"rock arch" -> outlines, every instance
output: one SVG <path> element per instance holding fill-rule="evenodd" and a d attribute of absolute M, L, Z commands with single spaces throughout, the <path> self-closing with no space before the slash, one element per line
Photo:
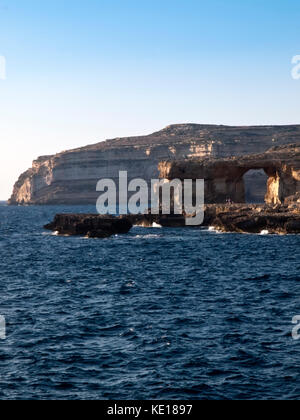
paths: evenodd
<path fill-rule="evenodd" d="M 169 180 L 177 178 L 182 180 L 187 179 L 205 179 L 205 203 L 225 203 L 229 198 L 236 203 L 245 203 L 245 190 L 244 175 L 249 171 L 253 169 L 263 169 L 268 176 L 267 187 L 267 193 L 264 200 L 268 204 L 282 204 L 287 200 L 298 200 L 300 192 L 300 145 L 290 145 L 272 149 L 265 153 L 257 155 L 251 155 L 238 158 L 220 159 L 189 160 L 181 161 L 161 162 L 159 166 L 160 176 Z"/>

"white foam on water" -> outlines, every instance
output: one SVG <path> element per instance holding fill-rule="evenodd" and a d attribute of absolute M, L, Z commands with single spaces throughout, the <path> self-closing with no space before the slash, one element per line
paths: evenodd
<path fill-rule="evenodd" d="M 260 233 L 260 235 L 269 235 L 269 231 L 267 230 L 262 230 Z"/>
<path fill-rule="evenodd" d="M 208 227 L 208 229 L 205 229 L 205 232 L 208 232 L 220 235 L 223 235 L 230 234 L 230 232 L 225 232 L 213 226 L 209 226 L 211 227 Z"/>
<path fill-rule="evenodd" d="M 67 234 L 60 234 L 59 231 L 56 231 L 51 234 L 53 236 L 67 237 L 71 237 L 73 235 Z"/>
<path fill-rule="evenodd" d="M 152 228 L 162 228 L 162 225 L 158 224 L 155 222 L 152 224 Z"/>
<path fill-rule="evenodd" d="M 148 239 L 157 238 L 161 237 L 161 235 L 153 234 L 148 234 L 146 235 L 137 235 L 133 238 L 138 239 Z"/>
<path fill-rule="evenodd" d="M 225 233 L 218 229 L 213 226 L 210 226 L 208 229 L 208 231 L 213 233 L 220 234 Z"/>

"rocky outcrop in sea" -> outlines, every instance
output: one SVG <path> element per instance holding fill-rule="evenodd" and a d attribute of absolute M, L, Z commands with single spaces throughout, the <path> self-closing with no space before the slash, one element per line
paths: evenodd
<path fill-rule="evenodd" d="M 148 228 L 161 226 L 167 228 L 182 228 L 186 227 L 190 229 L 211 228 L 221 232 L 247 233 L 256 234 L 300 234 L 300 204 L 295 204 L 287 206 L 251 205 L 244 205 L 240 204 L 230 205 L 226 204 L 222 205 L 215 204 L 213 205 L 206 205 L 204 211 L 205 215 L 203 225 L 196 227 L 190 227 L 186 226 L 186 219 L 189 215 L 133 215 L 118 217 L 95 215 L 90 214 L 86 215 L 80 214 L 60 214 L 56 215 L 53 222 L 45 226 L 45 228 L 54 232 L 59 235 L 84 236 L 91 238 L 106 238 L 118 234 L 125 234 L 129 232 L 134 225 Z"/>
<path fill-rule="evenodd" d="M 107 215 L 77 214 L 57 214 L 52 222 L 44 226 L 45 229 L 52 231 L 59 235 L 81 236 L 85 236 L 89 238 L 107 238 L 113 235 L 120 234 L 127 234 L 133 226 L 128 217 L 115 217 Z"/>

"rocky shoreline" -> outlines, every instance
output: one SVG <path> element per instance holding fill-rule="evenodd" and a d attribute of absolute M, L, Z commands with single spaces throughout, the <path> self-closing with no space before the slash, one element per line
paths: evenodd
<path fill-rule="evenodd" d="M 271 206 L 267 205 L 246 205 L 242 204 L 228 205 L 212 205 L 205 206 L 205 212 L 204 223 L 197 228 L 212 227 L 222 232 L 247 233 L 258 234 L 262 233 L 277 234 L 300 234 L 300 204 Z M 45 229 L 55 232 L 59 235 L 76 235 L 85 236 L 91 238 L 106 238 L 118 234 L 127 234 L 134 225 L 146 227 L 159 226 L 173 228 L 192 228 L 185 225 L 187 216 L 141 215 L 134 216 L 130 215 L 117 217 L 87 214 L 57 214 L 54 219 L 53 222 L 45 226 Z"/>

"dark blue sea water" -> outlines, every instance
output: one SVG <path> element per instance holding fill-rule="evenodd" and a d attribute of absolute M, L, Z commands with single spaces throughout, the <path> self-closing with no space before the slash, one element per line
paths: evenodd
<path fill-rule="evenodd" d="M 300 315 L 300 236 L 270 236 L 222 234 L 194 229 L 153 229 L 134 228 L 130 234 L 103 240 L 53 236 L 42 228 L 58 212 L 94 212 L 95 208 L 33 207 L 12 207 L 0 206 L 0 314 L 7 318 L 7 339 L 0 342 L 0 399 L 8 399 L 292 399 L 300 398 L 300 341 L 294 341 L 291 336 L 293 316 Z"/>

